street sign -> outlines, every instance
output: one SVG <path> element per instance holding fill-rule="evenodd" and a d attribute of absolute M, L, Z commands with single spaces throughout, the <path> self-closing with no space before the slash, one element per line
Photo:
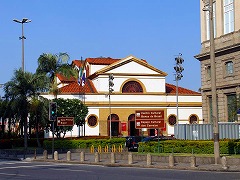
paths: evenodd
<path fill-rule="evenodd" d="M 149 129 L 155 129 L 164 128 L 164 110 L 137 110 L 135 113 L 135 128 L 138 129 L 146 128 Z"/>
<path fill-rule="evenodd" d="M 57 126 L 73 126 L 74 124 L 74 117 L 57 117 Z"/>

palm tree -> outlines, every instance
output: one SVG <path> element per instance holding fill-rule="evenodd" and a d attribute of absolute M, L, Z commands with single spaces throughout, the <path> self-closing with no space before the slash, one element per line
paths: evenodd
<path fill-rule="evenodd" d="M 4 101 L 1 101 L 1 112 L 0 110 L 1 114 L 0 112 L 1 115 L 0 115 L 2 118 L 2 135 L 4 135 L 5 131 L 4 132 L 5 128 L 5 120 L 8 119 L 8 137 L 10 137 L 11 131 L 10 127 L 13 119 L 14 119 L 14 113 L 12 108 L 11 103 L 6 97 Z"/>
<path fill-rule="evenodd" d="M 58 91 L 57 84 L 57 79 L 56 75 L 59 74 L 63 75 L 63 76 L 68 78 L 73 77 L 77 77 L 77 71 L 72 68 L 68 63 L 69 59 L 69 55 L 67 53 L 51 54 L 43 53 L 38 59 L 38 67 L 36 73 L 38 74 L 42 74 L 46 75 L 49 79 L 51 85 L 50 90 L 56 98 L 57 98 Z"/>
<path fill-rule="evenodd" d="M 36 135 L 38 147 L 42 147 L 41 146 L 39 139 L 39 127 L 46 127 L 48 124 L 48 107 L 49 101 L 46 99 L 40 96 L 36 97 L 38 98 L 35 97 L 31 99 L 30 106 L 30 115 L 29 122 L 32 122 L 28 124 L 31 124 L 33 126 L 36 131 Z"/>
<path fill-rule="evenodd" d="M 43 89 L 45 89 L 43 81 L 44 77 L 40 75 L 36 74 L 33 74 L 29 72 L 23 72 L 22 69 L 21 69 L 14 71 L 14 75 L 11 81 L 7 82 L 4 87 L 5 95 L 5 97 L 9 100 L 9 104 L 12 110 L 17 118 L 21 119 L 22 126 L 24 127 L 24 149 L 26 153 L 27 147 L 27 119 L 29 111 L 30 103 L 30 99 L 36 95 L 38 91 L 43 91 Z"/>

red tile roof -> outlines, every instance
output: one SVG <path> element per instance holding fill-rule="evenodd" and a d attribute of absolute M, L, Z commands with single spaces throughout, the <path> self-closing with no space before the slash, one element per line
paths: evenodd
<path fill-rule="evenodd" d="M 91 80 L 86 79 L 86 82 L 84 86 L 79 86 L 79 83 L 78 85 L 77 81 L 70 83 L 70 84 L 63 87 L 59 89 L 61 94 L 69 94 L 84 93 L 97 93 L 97 91 L 95 87 L 94 86 L 94 85 Z"/>
<path fill-rule="evenodd" d="M 190 90 L 185 88 L 179 87 L 178 88 L 178 94 L 185 95 L 201 95 L 201 93 Z M 171 84 L 166 83 L 166 93 L 171 94 L 176 94 L 176 86 Z"/>
<path fill-rule="evenodd" d="M 68 78 L 63 76 L 64 75 L 59 74 L 55 75 L 57 76 L 59 80 L 63 83 L 76 81 L 76 78 L 72 77 Z"/>
<path fill-rule="evenodd" d="M 100 58 L 87 58 L 86 61 L 90 64 L 106 65 L 108 65 L 120 60 L 122 59 L 115 59 L 108 57 L 107 58 L 103 57 L 98 57 Z"/>
<path fill-rule="evenodd" d="M 109 65 L 122 59 L 115 59 L 108 57 L 99 57 L 97 58 L 86 58 L 86 62 L 90 63 L 88 64 L 101 65 Z M 85 60 L 73 60 L 73 64 L 74 64 L 79 67 L 81 66 L 84 61 Z"/>

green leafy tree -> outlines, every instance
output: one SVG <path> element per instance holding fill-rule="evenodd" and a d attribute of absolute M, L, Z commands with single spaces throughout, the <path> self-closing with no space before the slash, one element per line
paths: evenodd
<path fill-rule="evenodd" d="M 48 77 L 50 84 L 49 91 L 57 98 L 58 93 L 57 80 L 57 74 L 60 74 L 67 78 L 73 77 L 77 77 L 77 72 L 76 70 L 72 68 L 70 64 L 68 64 L 69 59 L 69 55 L 67 53 L 51 54 L 43 53 L 38 59 L 38 66 L 36 72 L 38 74 L 42 74 Z"/>
<path fill-rule="evenodd" d="M 36 135 L 38 147 L 42 147 L 41 146 L 39 139 L 39 129 L 42 129 L 43 131 L 43 128 L 48 127 L 49 122 L 48 121 L 48 110 L 49 100 L 40 96 L 36 97 L 38 98 L 35 97 L 31 99 L 30 104 L 30 108 L 29 112 L 30 114 L 29 121 L 29 125 L 36 130 Z"/>
<path fill-rule="evenodd" d="M 8 105 L 8 101 L 5 99 L 0 98 L 0 110 L 1 124 L 1 134 L 2 138 L 3 136 L 5 132 L 4 133 L 5 126 L 4 122 L 7 117 L 8 117 L 7 112 Z M 11 112 L 10 110 L 9 112 Z"/>
<path fill-rule="evenodd" d="M 81 126 L 84 122 L 85 124 L 85 119 L 88 113 L 88 108 L 80 100 L 76 99 L 69 99 L 57 98 L 59 99 L 54 99 L 54 103 L 55 101 L 57 104 L 57 116 L 60 117 L 74 117 L 74 124 L 78 125 L 76 126 Z M 61 137 L 61 134 L 63 134 L 63 138 L 64 137 L 67 131 L 71 131 L 73 127 L 71 126 L 58 126 L 55 123 L 54 128 L 55 135 L 59 138 Z"/>
<path fill-rule="evenodd" d="M 29 73 L 31 72 L 23 72 L 22 69 L 21 69 L 14 71 L 14 75 L 12 79 L 4 85 L 5 96 L 8 100 L 9 102 L 5 113 L 11 111 L 11 113 L 6 113 L 11 116 L 14 114 L 14 118 L 21 119 L 21 124 L 24 128 L 24 148 L 26 151 L 27 147 L 27 119 L 29 111 L 30 103 L 30 99 L 36 96 L 37 92 L 42 91 L 45 87 L 44 88 L 44 83 L 42 83 L 42 79 L 44 79 L 44 77 L 40 75 Z"/>

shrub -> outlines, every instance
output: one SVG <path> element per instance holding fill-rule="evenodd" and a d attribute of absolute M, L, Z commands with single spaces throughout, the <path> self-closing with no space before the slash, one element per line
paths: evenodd
<path fill-rule="evenodd" d="M 60 139 L 54 140 L 54 148 L 59 149 L 73 149 L 86 148 L 90 148 L 91 146 L 95 146 L 93 147 L 96 148 L 100 145 L 103 149 L 105 146 L 111 146 L 113 145 L 118 146 L 122 145 L 123 146 L 125 142 L 125 138 L 113 138 L 111 139 L 71 139 Z M 46 149 L 51 149 L 52 147 L 52 140 L 48 139 L 49 140 L 44 140 L 43 144 L 43 148 Z"/>
<path fill-rule="evenodd" d="M 185 153 L 206 154 L 213 154 L 214 152 L 214 145 L 213 141 L 207 140 L 164 140 L 166 141 L 154 142 L 139 143 L 139 152 L 156 152 L 156 149 L 160 150 L 160 152 L 167 153 L 173 153 L 171 152 L 178 153 Z M 240 144 L 239 140 L 222 140 L 219 142 L 220 146 L 220 153 L 223 154 L 240 154 Z"/>

